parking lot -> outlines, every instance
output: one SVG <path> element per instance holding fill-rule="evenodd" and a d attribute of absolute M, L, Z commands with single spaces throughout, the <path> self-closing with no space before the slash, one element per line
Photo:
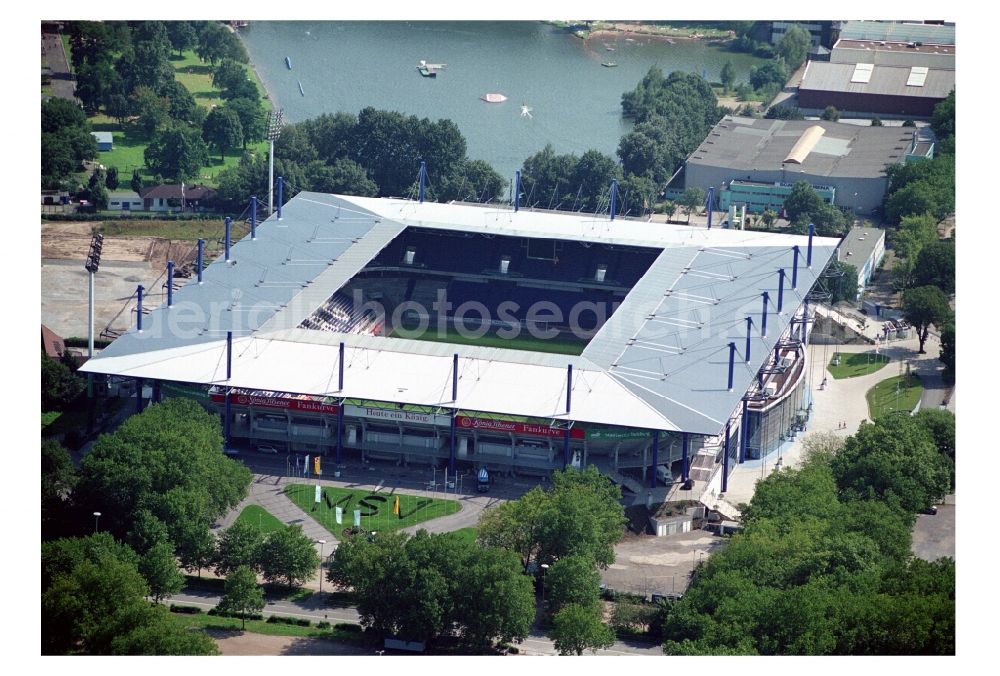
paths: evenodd
<path fill-rule="evenodd" d="M 920 514 L 914 527 L 911 547 L 915 556 L 928 561 L 932 561 L 942 557 L 955 557 L 955 495 L 948 495 L 945 500 L 945 504 L 939 505 L 937 515 Z"/>

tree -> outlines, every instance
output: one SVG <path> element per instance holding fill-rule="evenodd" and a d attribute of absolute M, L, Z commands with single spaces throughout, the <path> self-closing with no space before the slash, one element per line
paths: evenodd
<path fill-rule="evenodd" d="M 207 61 L 213 66 L 218 62 L 224 59 L 231 59 L 239 63 L 247 63 L 249 58 L 245 48 L 238 38 L 226 28 L 219 23 L 211 21 L 206 21 L 201 25 L 201 29 L 198 34 L 198 43 L 195 51 L 201 60 Z"/>
<path fill-rule="evenodd" d="M 179 591 L 184 586 L 184 579 L 178 570 L 172 542 L 168 539 L 162 539 L 154 544 L 142 557 L 139 564 L 139 570 L 149 586 L 150 594 L 156 602 Z"/>
<path fill-rule="evenodd" d="M 193 123 L 198 121 L 201 109 L 188 89 L 177 80 L 171 80 L 165 83 L 158 93 L 165 101 L 167 105 L 167 114 L 170 119 Z"/>
<path fill-rule="evenodd" d="M 300 585 L 313 577 L 320 563 L 320 559 L 312 540 L 302 532 L 302 526 L 296 524 L 275 530 L 267 534 L 257 550 L 257 560 L 264 579 L 269 582 L 275 582 L 283 578 L 289 587 Z"/>
<path fill-rule="evenodd" d="M 766 228 L 771 228 L 778 218 L 778 214 L 773 210 L 767 207 L 761 215 L 761 219 Z"/>
<path fill-rule="evenodd" d="M 840 119 L 840 113 L 837 108 L 832 105 L 828 105 L 825 109 L 821 116 L 821 119 L 835 122 Z"/>
<path fill-rule="evenodd" d="M 940 499 L 950 490 L 952 468 L 947 457 L 939 452 L 930 433 L 922 423 L 903 415 L 886 415 L 876 420 L 874 424 L 863 422 L 857 433 L 846 439 L 844 448 L 831 462 L 831 468 L 838 486 L 850 499 L 881 500 L 913 514 L 927 508 Z"/>
<path fill-rule="evenodd" d="M 662 212 L 667 215 L 668 222 L 672 220 L 678 208 L 677 204 L 673 201 L 667 199 L 663 204 L 661 208 Z"/>
<path fill-rule="evenodd" d="M 820 211 L 825 204 L 812 186 L 807 181 L 797 181 L 782 205 L 790 221 L 796 221 L 803 217 L 807 218 Z"/>
<path fill-rule="evenodd" d="M 224 59 L 213 69 L 212 76 L 212 83 L 213 87 L 223 90 L 234 88 L 238 83 L 247 79 L 247 72 L 244 66 L 230 59 Z"/>
<path fill-rule="evenodd" d="M 797 68 L 805 61 L 811 42 L 811 37 L 808 31 L 802 27 L 796 24 L 789 28 L 777 46 L 777 52 L 789 67 L 793 69 Z"/>
<path fill-rule="evenodd" d="M 731 89 L 735 80 L 735 69 L 730 60 L 726 60 L 720 72 L 720 80 L 724 87 L 724 91 L 728 93 Z"/>
<path fill-rule="evenodd" d="M 789 76 L 789 71 L 782 61 L 769 61 L 760 66 L 756 66 L 752 67 L 749 75 L 749 82 L 754 89 L 758 91 L 778 90 L 784 86 Z"/>
<path fill-rule="evenodd" d="M 569 603 L 587 607 L 597 607 L 600 603 L 600 574 L 596 568 L 593 560 L 581 555 L 571 555 L 552 564 L 544 576 L 549 607 L 554 614 Z"/>
<path fill-rule="evenodd" d="M 196 45 L 197 41 L 197 34 L 191 22 L 187 21 L 170 21 L 166 23 L 166 28 L 171 46 L 180 55 L 183 51 Z"/>
<path fill-rule="evenodd" d="M 227 576 L 225 583 L 225 592 L 217 607 L 220 611 L 239 614 L 242 622 L 242 629 L 245 629 L 245 622 L 247 614 L 258 613 L 263 610 L 265 603 L 263 590 L 257 583 L 256 575 L 252 569 L 247 566 L 240 566 Z"/>
<path fill-rule="evenodd" d="M 239 120 L 242 131 L 242 145 L 245 150 L 247 144 L 265 139 L 266 133 L 266 119 L 262 106 L 256 101 L 244 98 L 236 98 L 228 101 L 224 106 L 234 111 Z"/>
<path fill-rule="evenodd" d="M 832 432 L 813 432 L 804 437 L 802 445 L 803 449 L 802 453 L 806 461 L 814 461 L 827 462 L 843 448 L 843 438 Z"/>
<path fill-rule="evenodd" d="M 952 294 L 955 290 L 955 245 L 953 240 L 942 240 L 930 243 L 922 248 L 916 259 L 914 273 L 913 286 L 925 286 L 932 285 L 937 287 L 947 294 Z"/>
<path fill-rule="evenodd" d="M 550 635 L 560 655 L 582 655 L 584 651 L 589 649 L 596 654 L 597 649 L 611 647 L 615 641 L 614 632 L 601 621 L 599 607 L 572 603 L 567 605 L 554 616 L 552 629 Z"/>
<path fill-rule="evenodd" d="M 264 540 L 263 534 L 257 527 L 246 521 L 236 521 L 230 527 L 223 531 L 218 540 L 216 552 L 215 565 L 216 575 L 227 576 L 240 567 L 249 567 L 256 571 L 260 570 L 260 557 L 259 552 Z"/>
<path fill-rule="evenodd" d="M 457 579 L 455 594 L 455 621 L 459 628 L 460 639 L 466 645 L 478 650 L 488 649 L 496 642 L 507 643 L 527 637 L 535 616 L 535 600 L 531 579 L 521 573 L 518 557 L 512 552 L 492 548 L 472 549 L 473 554 L 456 573 Z"/>
<path fill-rule="evenodd" d="M 946 98 L 935 106 L 931 119 L 931 126 L 938 140 L 945 147 L 939 151 L 952 153 L 954 149 L 954 138 L 956 130 L 956 105 L 955 90 L 952 90 Z"/>
<path fill-rule="evenodd" d="M 110 652 L 115 655 L 159 655 L 181 656 L 214 655 L 220 654 L 216 644 L 208 634 L 202 631 L 196 631 L 179 625 L 165 606 L 151 607 L 147 617 L 147 622 L 132 629 L 125 634 L 112 639 Z"/>
<path fill-rule="evenodd" d="M 243 130 L 238 115 L 232 108 L 214 108 L 205 119 L 203 126 L 202 136 L 205 141 L 215 146 L 219 150 L 224 162 L 226 149 L 238 146 L 243 144 Z"/>
<path fill-rule="evenodd" d="M 43 539 L 47 539 L 55 535 L 69 531 L 70 518 L 71 493 L 77 479 L 74 465 L 68 451 L 58 442 L 50 439 L 43 439 L 41 445 L 41 527 Z"/>
<path fill-rule="evenodd" d="M 106 187 L 110 190 L 116 190 L 119 186 L 119 176 L 117 167 L 111 166 L 108 167 L 105 181 L 106 183 Z"/>
<path fill-rule="evenodd" d="M 685 190 L 681 197 L 676 200 L 677 204 L 681 207 L 687 218 L 687 223 L 690 223 L 690 216 L 704 204 L 706 197 L 703 189 L 696 187 L 690 187 Z"/>
<path fill-rule="evenodd" d="M 954 461 L 955 457 L 955 446 L 956 428 L 955 415 L 950 411 L 938 408 L 923 408 L 913 416 L 915 421 L 922 425 L 931 435 L 940 453 L 950 458 Z"/>
<path fill-rule="evenodd" d="M 133 109 L 139 118 L 138 125 L 148 134 L 152 134 L 166 123 L 170 116 L 170 105 L 168 100 L 162 97 L 149 86 L 139 86 L 132 95 Z"/>
<path fill-rule="evenodd" d="M 138 168 L 133 170 L 132 177 L 131 176 L 130 186 L 133 191 L 137 193 L 141 191 L 143 187 L 143 183 L 140 171 Z"/>
<path fill-rule="evenodd" d="M 208 149 L 197 130 L 181 125 L 173 125 L 154 135 L 144 153 L 145 162 L 151 173 L 160 175 L 169 180 L 184 181 L 197 176 L 202 168 L 208 161 Z"/>
<path fill-rule="evenodd" d="M 905 290 L 902 299 L 902 308 L 905 319 L 917 329 L 919 344 L 919 353 L 925 353 L 924 347 L 931 324 L 942 328 L 951 319 L 952 313 L 947 296 L 937 286 L 923 286 Z"/>
<path fill-rule="evenodd" d="M 955 322 L 950 320 L 941 331 L 940 346 L 940 354 L 939 359 L 945 366 L 943 377 L 950 382 L 954 381 L 956 364 L 955 359 L 955 349 L 956 345 L 955 340 Z"/>
<path fill-rule="evenodd" d="M 62 411 L 83 392 L 85 385 L 83 379 L 76 375 L 63 363 L 50 357 L 43 352 L 41 356 L 41 406 L 43 411 Z"/>
<path fill-rule="evenodd" d="M 775 105 L 768 108 L 764 116 L 765 119 L 796 120 L 806 119 L 799 107 L 787 105 Z"/>

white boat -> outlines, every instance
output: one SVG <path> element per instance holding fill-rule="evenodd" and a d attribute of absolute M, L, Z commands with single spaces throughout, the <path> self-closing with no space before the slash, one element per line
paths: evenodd
<path fill-rule="evenodd" d="M 494 103 L 499 103 L 503 102 L 507 100 L 506 96 L 500 93 L 491 92 L 481 96 L 481 99 L 487 102 Z"/>

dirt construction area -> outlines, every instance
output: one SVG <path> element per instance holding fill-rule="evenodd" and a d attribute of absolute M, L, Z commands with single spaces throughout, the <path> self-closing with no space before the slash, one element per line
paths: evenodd
<path fill-rule="evenodd" d="M 135 292 L 139 284 L 144 285 L 148 307 L 155 307 L 165 300 L 165 273 L 167 260 L 174 260 L 178 268 L 195 259 L 195 246 L 190 242 L 177 242 L 155 237 L 104 237 L 100 270 L 95 276 L 95 336 L 99 337 L 102 331 L 109 327 L 121 333 L 134 322 Z M 91 240 L 92 223 L 43 223 L 41 233 L 41 321 L 62 337 L 86 337 L 87 330 L 88 274 L 84 267 Z"/>
<path fill-rule="evenodd" d="M 370 655 L 374 652 L 353 645 L 320 639 L 311 638 L 267 635 L 233 630 L 207 630 L 224 656 L 322 655 Z"/>
<path fill-rule="evenodd" d="M 616 561 L 608 569 L 601 572 L 602 582 L 615 591 L 635 593 L 649 597 L 653 593 L 667 594 L 684 592 L 688 586 L 691 572 L 698 563 L 707 559 L 710 554 L 725 543 L 725 539 L 703 530 L 662 537 L 628 535 L 615 547 Z"/>

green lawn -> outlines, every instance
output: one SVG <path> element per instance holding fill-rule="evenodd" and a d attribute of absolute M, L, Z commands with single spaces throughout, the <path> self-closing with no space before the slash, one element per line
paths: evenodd
<path fill-rule="evenodd" d="M 41 417 L 41 425 L 42 429 L 44 429 L 51 424 L 62 415 L 62 412 L 42 412 Z"/>
<path fill-rule="evenodd" d="M 904 375 L 892 377 L 877 384 L 866 393 L 869 410 L 869 417 L 873 419 L 890 412 L 896 411 L 911 412 L 921 397 L 923 387 L 915 374 L 908 377 Z"/>
<path fill-rule="evenodd" d="M 128 219 L 105 221 L 100 224 L 99 231 L 107 236 L 159 237 L 175 240 L 196 242 L 198 238 L 206 239 L 206 251 L 215 247 L 215 242 L 223 237 L 225 228 L 223 217 L 209 220 L 200 219 L 186 220 L 148 220 Z M 231 238 L 236 242 L 249 232 L 249 226 L 242 222 L 233 222 L 231 230 Z"/>
<path fill-rule="evenodd" d="M 494 334 L 487 334 L 479 338 L 472 338 L 464 337 L 451 327 L 447 328 L 444 334 L 439 334 L 434 326 L 421 334 L 412 335 L 404 330 L 401 335 L 399 328 L 393 331 L 389 336 L 409 339 L 498 348 L 575 355 L 581 354 L 586 346 L 586 342 L 554 338 L 550 339 L 543 339 L 535 338 L 526 333 L 515 338 L 503 338 Z"/>
<path fill-rule="evenodd" d="M 290 484 L 285 490 L 287 496 L 297 505 L 312 516 L 316 521 L 340 539 L 343 529 L 353 526 L 353 513 L 356 508 L 362 510 L 361 525 L 365 530 L 394 530 L 410 526 L 459 511 L 460 506 L 457 501 L 428 498 L 389 491 L 375 493 L 365 490 L 323 486 L 324 501 L 315 504 L 315 486 L 307 484 Z M 339 504 L 343 509 L 343 523 L 336 524 L 335 509 Z M 394 500 L 398 495 L 400 504 L 399 515 L 393 513 Z"/>
<path fill-rule="evenodd" d="M 261 620 L 246 620 L 246 632 L 270 635 L 305 637 L 333 640 L 355 644 L 365 644 L 366 640 L 363 634 L 346 631 L 337 628 L 319 629 L 314 626 L 306 627 L 281 623 L 274 623 L 270 624 Z M 240 630 L 243 622 L 238 618 L 213 616 L 206 613 L 192 614 L 171 613 L 170 617 L 179 625 L 185 628 L 205 629 Z"/>
<path fill-rule="evenodd" d="M 249 505 L 242 510 L 236 521 L 239 522 L 248 522 L 256 526 L 265 533 L 267 533 L 284 528 L 285 524 L 278 519 L 263 508 L 257 505 Z"/>
<path fill-rule="evenodd" d="M 451 532 L 455 535 L 463 540 L 467 541 L 474 544 L 478 535 L 478 529 L 475 527 L 468 527 Z"/>
<path fill-rule="evenodd" d="M 827 369 L 835 379 L 842 379 L 867 375 L 883 368 L 890 360 L 885 354 L 876 354 L 872 351 L 860 353 L 835 353 Z M 834 365 L 839 356 L 840 361 L 839 365 Z"/>

